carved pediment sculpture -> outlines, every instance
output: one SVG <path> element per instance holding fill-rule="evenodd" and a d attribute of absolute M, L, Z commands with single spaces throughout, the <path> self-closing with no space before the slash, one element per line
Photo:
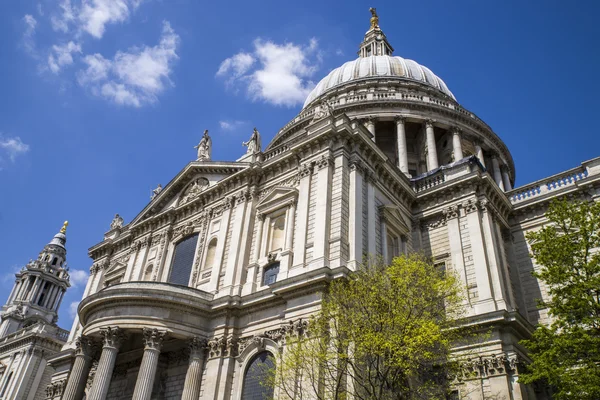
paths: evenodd
<path fill-rule="evenodd" d="M 209 186 L 209 182 L 207 178 L 201 177 L 196 179 L 190 184 L 188 186 L 183 192 L 180 198 L 179 205 L 185 204 L 193 200 L 199 196 L 201 192 L 205 190 Z"/>

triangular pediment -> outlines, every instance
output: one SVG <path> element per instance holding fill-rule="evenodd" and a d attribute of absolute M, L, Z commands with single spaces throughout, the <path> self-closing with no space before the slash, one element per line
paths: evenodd
<path fill-rule="evenodd" d="M 269 211 L 280 207 L 290 202 L 296 202 L 298 195 L 298 190 L 294 188 L 286 187 L 275 187 L 270 191 L 265 194 L 259 201 L 257 205 L 257 209 L 261 212 L 269 212 Z"/>
<path fill-rule="evenodd" d="M 409 226 L 410 222 L 408 219 L 397 206 L 391 205 L 385 205 L 380 208 L 383 215 L 392 225 L 395 229 L 399 230 L 404 234 L 410 233 L 411 229 Z"/>
<path fill-rule="evenodd" d="M 234 162 L 202 161 L 194 161 L 190 163 L 171 180 L 156 196 L 152 197 L 149 203 L 132 221 L 128 226 L 130 227 L 150 217 L 179 206 L 191 201 L 198 197 L 202 192 L 216 185 L 224 179 L 248 167 L 248 163 Z"/>

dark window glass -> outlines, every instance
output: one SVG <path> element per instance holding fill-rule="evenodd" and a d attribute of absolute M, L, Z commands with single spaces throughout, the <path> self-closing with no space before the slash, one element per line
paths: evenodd
<path fill-rule="evenodd" d="M 168 282 L 170 283 L 182 285 L 188 285 L 195 253 L 196 246 L 198 239 L 198 234 L 190 236 L 180 242 L 176 245 L 170 274 Z"/>
<path fill-rule="evenodd" d="M 277 279 L 277 275 L 279 271 L 280 263 L 278 262 L 265 267 L 263 275 L 263 285 L 269 285 L 275 283 Z"/>
<path fill-rule="evenodd" d="M 269 374 L 274 372 L 275 364 L 273 356 L 267 352 L 261 352 L 254 357 L 247 367 L 244 377 L 242 392 L 242 400 L 267 400 L 273 398 L 274 388 L 269 386 L 267 380 Z"/>

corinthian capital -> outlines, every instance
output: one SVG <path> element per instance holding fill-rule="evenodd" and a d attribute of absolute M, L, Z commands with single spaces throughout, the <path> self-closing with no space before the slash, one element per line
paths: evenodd
<path fill-rule="evenodd" d="M 204 352 L 207 347 L 207 341 L 205 338 L 201 338 L 196 336 L 196 337 L 191 338 L 188 342 L 188 347 L 190 351 L 190 358 L 200 358 L 203 356 Z"/>
<path fill-rule="evenodd" d="M 82 355 L 87 357 L 91 357 L 95 349 L 95 344 L 93 340 L 87 337 L 83 336 L 76 337 L 75 344 L 76 348 L 75 349 L 75 355 Z"/>
<path fill-rule="evenodd" d="M 157 330 L 156 328 L 143 328 L 143 340 L 145 349 L 149 349 L 156 350 L 160 351 L 164 339 L 166 335 L 166 332 Z"/>
<path fill-rule="evenodd" d="M 110 347 L 114 348 L 119 349 L 122 344 L 126 339 L 126 335 L 124 331 L 120 328 L 116 327 L 108 327 L 101 330 L 101 334 L 103 338 L 103 347 Z"/>

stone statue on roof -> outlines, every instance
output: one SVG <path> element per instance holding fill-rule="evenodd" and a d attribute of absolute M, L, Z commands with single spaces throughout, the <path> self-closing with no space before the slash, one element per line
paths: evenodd
<path fill-rule="evenodd" d="M 117 213 L 113 219 L 110 225 L 110 229 L 112 230 L 113 229 L 120 228 L 123 226 L 123 222 L 124 222 L 123 218 Z"/>
<path fill-rule="evenodd" d="M 212 141 L 208 134 L 208 130 L 205 130 L 201 140 L 198 145 L 193 148 L 198 149 L 197 156 L 197 161 L 206 161 L 211 159 Z"/>
<path fill-rule="evenodd" d="M 161 184 L 159 183 L 157 187 L 154 189 L 152 191 L 151 199 L 154 199 L 162 190 L 163 189 Z"/>
<path fill-rule="evenodd" d="M 256 153 L 261 152 L 261 141 L 260 134 L 256 128 L 254 128 L 253 132 L 250 139 L 246 142 L 242 142 L 243 146 L 247 146 L 248 147 L 247 152 L 247 154 L 252 154 Z"/>

